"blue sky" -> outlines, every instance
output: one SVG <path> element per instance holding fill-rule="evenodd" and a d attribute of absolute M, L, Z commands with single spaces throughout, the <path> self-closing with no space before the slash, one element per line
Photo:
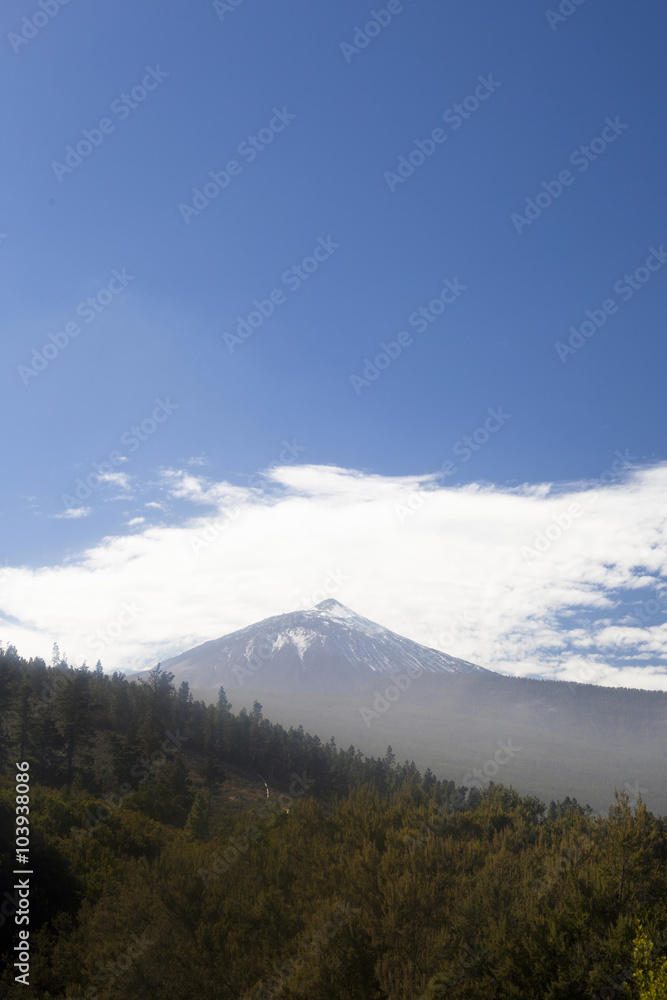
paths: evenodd
<path fill-rule="evenodd" d="M 163 527 L 182 528 L 204 509 L 193 488 L 168 489 L 181 474 L 247 489 L 249 476 L 285 459 L 285 441 L 297 443 L 291 464 L 344 469 L 398 483 L 438 472 L 465 436 L 485 426 L 491 408 L 512 416 L 439 485 L 492 484 L 501 502 L 503 491 L 597 481 L 621 453 L 642 470 L 665 462 L 664 310 L 667 285 L 664 165 L 664 7 L 656 3 L 561 3 L 572 14 L 547 17 L 557 4 L 405 1 L 379 4 L 243 1 L 236 6 L 146 1 L 137 7 L 45 0 L 46 15 L 35 0 L 6 0 L 2 13 L 0 69 L 4 89 L 5 181 L 0 202 L 4 282 L 2 391 L 5 419 L 0 561 L 26 573 L 23 608 L 4 603 L 8 622 L 24 620 L 36 571 L 73 565 L 87 549 Z M 113 473 L 71 516 L 63 517 L 77 481 L 117 452 Z M 237 161 L 226 186 L 196 216 L 182 209 L 229 161 Z M 274 310 L 246 340 L 224 338 L 274 291 Z M 261 603 L 189 632 L 214 635 L 272 608 Z M 57 164 L 105 119 L 98 145 L 66 171 Z M 404 333 L 400 354 L 363 385 L 364 366 Z M 52 334 L 64 344 L 37 374 L 25 374 Z M 448 281 L 459 290 L 436 317 L 429 309 Z M 568 352 L 557 350 L 587 318 L 599 318 Z M 50 639 L 54 626 L 34 610 L 30 628 Z M 661 585 L 662 563 L 639 595 L 645 601 Z M 168 401 L 169 419 L 150 425 L 158 400 Z M 412 153 L 413 169 L 402 182 L 390 178 Z M 405 588 L 425 576 L 419 567 L 406 565 Z M 533 222 L 516 221 L 541 191 Z M 93 322 L 81 302 L 99 296 Z M 249 153 L 249 135 L 272 138 Z M 130 429 L 144 422 L 150 430 L 140 442 Z M 417 139 L 434 151 L 419 164 Z M 374 611 L 397 609 L 396 595 Z M 68 322 L 81 331 L 66 340 Z M 424 306 L 432 322 L 414 316 Z"/>

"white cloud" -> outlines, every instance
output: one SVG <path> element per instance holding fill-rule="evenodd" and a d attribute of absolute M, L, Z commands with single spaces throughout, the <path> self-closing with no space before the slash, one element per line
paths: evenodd
<path fill-rule="evenodd" d="M 88 516 L 93 512 L 91 507 L 80 506 L 82 507 L 73 507 L 52 516 L 55 519 L 77 519 Z"/>
<path fill-rule="evenodd" d="M 0 607 L 22 625 L 0 629 L 0 638 L 15 643 L 25 655 L 48 655 L 54 639 L 76 660 L 101 658 L 107 669 L 135 669 L 271 615 L 297 609 L 306 595 L 323 600 L 323 583 L 339 572 L 346 580 L 332 595 L 364 615 L 415 640 L 502 672 L 667 690 L 667 614 L 657 609 L 667 608 L 667 533 L 662 501 L 667 487 L 667 465 L 632 470 L 624 481 L 611 486 L 528 484 L 510 489 L 478 484 L 459 487 L 438 486 L 434 477 L 389 477 L 332 467 L 294 465 L 267 470 L 264 490 L 244 488 L 176 468 L 161 476 L 163 499 L 191 502 L 194 513 L 169 526 L 144 526 L 134 517 L 126 534 L 102 538 L 96 546 L 57 566 L 9 569 L 0 583 Z M 124 602 L 135 602 L 140 613 L 102 650 L 94 635 L 118 619 Z M 638 619 L 635 610 L 649 593 L 652 612 Z M 582 508 L 577 516 L 567 515 L 573 502 Z"/>
<path fill-rule="evenodd" d="M 129 487 L 130 483 L 129 474 L 122 472 L 111 472 L 98 474 L 100 484 L 114 485 L 126 491 Z"/>

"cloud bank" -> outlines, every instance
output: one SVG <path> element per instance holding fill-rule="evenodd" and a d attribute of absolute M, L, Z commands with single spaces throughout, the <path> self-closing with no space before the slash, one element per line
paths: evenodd
<path fill-rule="evenodd" d="M 269 616 L 309 606 L 329 596 L 409 638 L 500 672 L 667 691 L 667 538 L 663 499 L 667 491 L 667 464 L 635 469 L 627 464 L 593 483 L 530 484 L 509 488 L 486 484 L 447 487 L 442 476 L 390 477 L 328 466 L 288 465 L 269 468 L 252 488 L 208 479 L 196 468 L 163 470 L 150 498 L 119 523 L 118 533 L 56 566 L 6 567 L 0 574 L 0 638 L 26 655 L 48 656 L 55 640 L 74 663 L 102 661 L 106 670 L 135 670 Z"/>

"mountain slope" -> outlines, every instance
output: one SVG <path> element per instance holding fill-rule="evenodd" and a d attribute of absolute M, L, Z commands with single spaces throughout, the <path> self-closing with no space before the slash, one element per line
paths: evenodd
<path fill-rule="evenodd" d="M 322 693 L 339 693 L 360 688 L 382 674 L 422 671 L 436 674 L 487 673 L 483 668 L 409 640 L 355 613 L 334 599 L 327 599 L 311 609 L 272 617 L 218 639 L 204 643 L 164 662 L 163 669 L 173 672 L 178 683 L 186 679 L 193 689 L 210 689 L 221 685 L 230 690 L 249 685 L 259 690 Z"/>
<path fill-rule="evenodd" d="M 286 727 L 300 727 L 381 757 L 390 743 L 400 759 L 414 759 L 419 767 L 467 786 L 494 780 L 548 800 L 569 795 L 606 811 L 616 789 L 644 797 L 650 808 L 663 812 L 667 809 L 664 750 L 667 727 L 667 693 L 608 688 L 545 680 L 507 677 L 411 641 L 359 615 L 332 599 L 309 610 L 276 616 L 190 650 L 162 664 L 175 675 L 176 684 L 186 679 L 197 697 L 215 702 L 220 685 L 224 686 L 236 711 L 260 701 L 268 718 Z M 409 677 L 397 696 L 393 673 Z"/>

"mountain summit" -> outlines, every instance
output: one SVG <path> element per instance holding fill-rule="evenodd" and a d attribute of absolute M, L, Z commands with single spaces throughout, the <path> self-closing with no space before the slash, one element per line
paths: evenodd
<path fill-rule="evenodd" d="M 186 680 L 193 689 L 211 689 L 222 685 L 229 691 L 243 686 L 258 690 L 322 693 L 340 693 L 362 687 L 383 674 L 419 669 L 436 674 L 487 672 L 483 668 L 412 641 L 359 615 L 331 597 L 310 609 L 270 617 L 260 622 L 198 646 L 164 662 L 163 668 L 174 673 L 177 683 Z"/>

